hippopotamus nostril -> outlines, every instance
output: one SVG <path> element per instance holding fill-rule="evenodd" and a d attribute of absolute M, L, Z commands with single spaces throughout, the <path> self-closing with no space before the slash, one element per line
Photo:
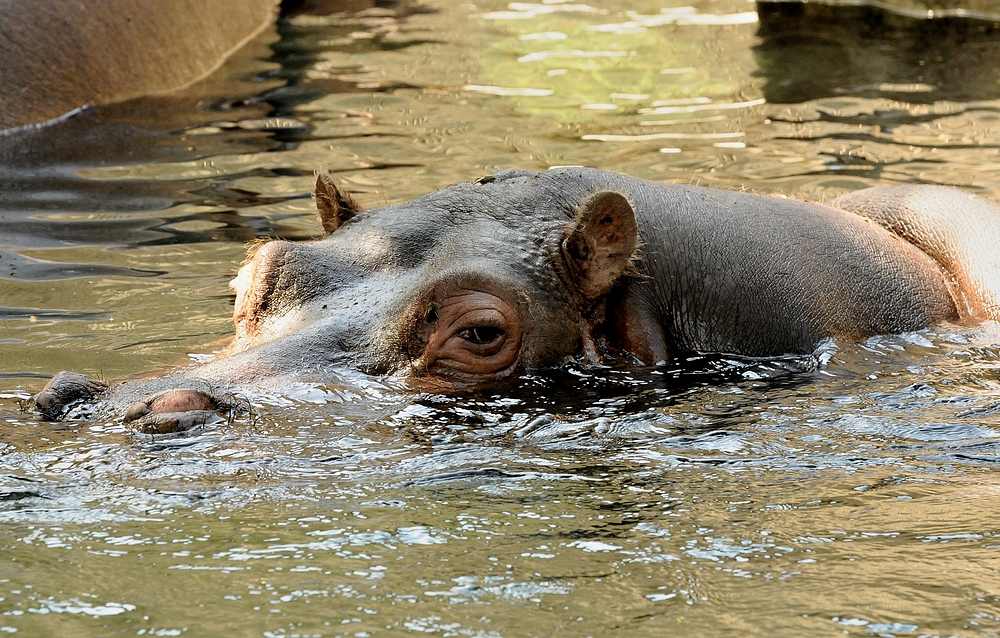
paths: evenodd
<path fill-rule="evenodd" d="M 204 391 L 191 389 L 177 389 L 165 391 L 144 399 L 131 406 L 124 416 L 124 422 L 137 431 L 149 434 L 160 434 L 181 431 L 221 418 L 216 411 L 228 408 L 225 401 L 220 400 Z"/>

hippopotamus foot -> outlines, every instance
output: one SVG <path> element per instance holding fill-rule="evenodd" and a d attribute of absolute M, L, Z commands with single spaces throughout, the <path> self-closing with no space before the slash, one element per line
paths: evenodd
<path fill-rule="evenodd" d="M 204 391 L 193 389 L 174 389 L 161 392 L 145 398 L 132 405 L 124 415 L 124 423 L 137 432 L 148 434 L 158 434 L 182 432 L 201 425 L 223 420 L 223 414 L 231 416 L 236 409 L 235 403 L 225 398 L 216 397 Z"/>
<path fill-rule="evenodd" d="M 91 403 L 109 389 L 108 384 L 100 380 L 93 379 L 85 375 L 77 373 L 62 371 L 53 377 L 40 392 L 33 397 L 34 405 L 43 419 L 50 421 L 61 420 L 75 406 L 82 403 Z"/>

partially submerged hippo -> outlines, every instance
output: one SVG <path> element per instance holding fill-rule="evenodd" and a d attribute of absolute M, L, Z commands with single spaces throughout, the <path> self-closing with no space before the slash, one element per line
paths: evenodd
<path fill-rule="evenodd" d="M 272 241 L 256 246 L 234 280 L 236 335 L 224 358 L 164 378 L 126 383 L 113 389 L 81 375 L 61 372 L 35 399 L 43 416 L 57 420 L 72 402 L 98 400 L 128 412 L 125 419 L 148 431 L 165 431 L 198 423 L 226 405 L 225 390 L 281 376 L 350 366 L 371 375 L 392 375 L 418 390 L 445 391 L 479 386 L 576 357 L 595 363 L 652 364 L 689 351 L 715 351 L 761 356 L 811 352 L 825 338 L 863 339 L 871 335 L 916 330 L 941 322 L 972 322 L 1000 318 L 1000 207 L 970 194 L 937 186 L 879 187 L 848 194 L 826 205 L 738 192 L 657 183 L 592 169 L 570 168 L 543 172 L 509 171 L 437 191 L 406 204 L 365 211 L 322 174 L 317 181 L 316 197 L 326 238 L 307 243 Z"/>
<path fill-rule="evenodd" d="M 163 3 L 146 0 L 47 0 L 40 2 L 0 0 L 0 129 L 36 125 L 59 118 L 84 106 L 116 103 L 141 96 L 167 93 L 190 85 L 218 68 L 228 57 L 275 21 L 279 0 L 172 0 Z"/>

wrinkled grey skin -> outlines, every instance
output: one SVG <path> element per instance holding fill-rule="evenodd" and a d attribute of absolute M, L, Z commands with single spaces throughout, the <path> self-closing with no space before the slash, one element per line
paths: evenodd
<path fill-rule="evenodd" d="M 761 356 L 810 352 L 826 337 L 861 339 L 872 335 L 914 330 L 942 322 L 970 322 L 998 318 L 1000 293 L 995 245 L 1000 236 L 1000 207 L 958 190 L 927 186 L 877 188 L 846 195 L 827 206 L 759 195 L 657 183 L 590 169 L 561 169 L 544 172 L 510 171 L 438 191 L 405 204 L 363 212 L 321 175 L 316 195 L 327 237 L 308 243 L 270 242 L 259 247 L 234 280 L 236 336 L 227 357 L 159 379 L 128 382 L 108 390 L 75 374 L 55 379 L 35 398 L 44 417 L 58 419 L 72 401 L 96 402 L 103 414 L 128 409 L 128 419 L 147 432 L 184 429 L 229 406 L 228 389 L 344 366 L 375 375 L 393 375 L 416 389 L 449 390 L 473 387 L 577 357 L 590 362 L 652 364 L 689 351 L 718 351 Z M 197 392 L 163 395 L 158 392 L 193 387 Z"/>

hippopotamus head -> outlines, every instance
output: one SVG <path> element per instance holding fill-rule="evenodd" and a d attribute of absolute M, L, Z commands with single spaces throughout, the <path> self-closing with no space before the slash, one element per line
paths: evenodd
<path fill-rule="evenodd" d="M 233 377 L 247 376 L 241 365 L 252 367 L 251 376 L 296 363 L 310 367 L 349 366 L 370 374 L 398 376 L 418 389 L 447 390 L 502 379 L 522 370 L 551 365 L 580 351 L 595 353 L 591 331 L 604 297 L 628 271 L 638 243 L 635 216 L 627 200 L 618 193 L 585 188 L 582 182 L 561 180 L 556 175 L 510 171 L 438 191 L 401 205 L 364 211 L 323 173 L 316 181 L 316 199 L 326 237 L 300 244 L 277 240 L 256 245 L 230 285 L 236 293 L 234 317 L 236 332 L 229 354 L 246 353 L 246 357 L 230 358 Z"/>
<path fill-rule="evenodd" d="M 235 294 L 235 337 L 223 355 L 210 363 L 164 376 L 124 382 L 113 387 L 80 374 L 60 372 L 33 399 L 44 419 L 61 419 L 81 404 L 84 414 L 113 417 L 121 413 L 140 430 L 150 432 L 177 431 L 204 422 L 233 404 L 226 397 L 254 386 L 271 388 L 304 376 L 351 369 L 374 375 L 393 377 L 416 391 L 451 391 L 480 386 L 517 375 L 520 371 L 553 365 L 578 352 L 595 361 L 605 349 L 593 329 L 602 323 L 606 298 L 619 281 L 629 278 L 639 241 L 635 212 L 625 197 L 598 179 L 550 172 L 507 171 L 477 181 L 453 186 L 404 204 L 364 211 L 325 174 L 318 175 L 315 194 L 325 237 L 311 242 L 268 241 L 254 246 L 231 284 Z"/>

